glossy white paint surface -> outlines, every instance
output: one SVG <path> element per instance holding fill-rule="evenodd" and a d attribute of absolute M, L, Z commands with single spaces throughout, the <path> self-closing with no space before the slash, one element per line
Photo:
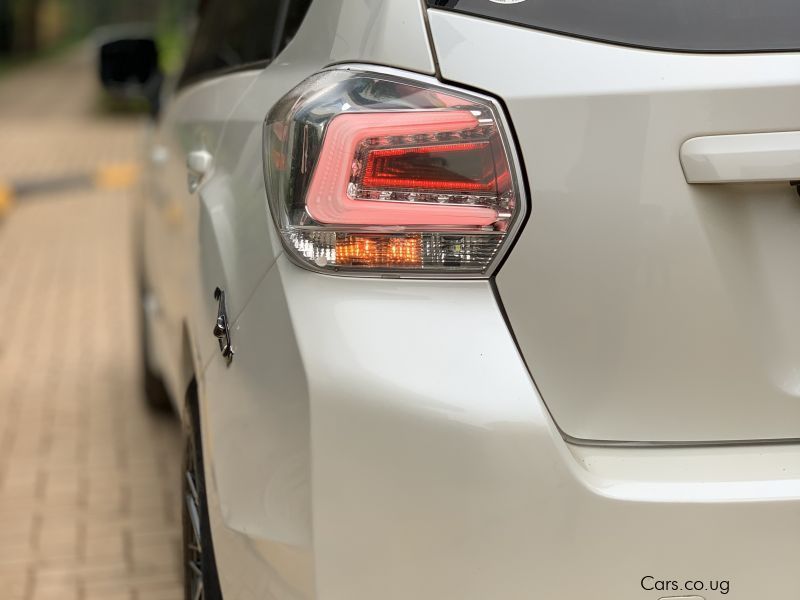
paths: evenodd
<path fill-rule="evenodd" d="M 800 54 L 698 55 L 649 51 L 592 42 L 431 10 L 430 23 L 443 77 L 498 94 L 505 102 L 516 133 L 531 190 L 532 215 L 497 278 L 499 291 L 532 375 L 559 427 L 573 438 L 649 442 L 800 438 L 800 290 L 796 259 L 800 254 L 800 208 L 795 190 L 786 183 L 696 186 L 687 183 L 679 160 L 681 144 L 698 136 L 800 130 Z"/>
<path fill-rule="evenodd" d="M 433 59 L 429 46 L 422 3 L 411 0 L 343 0 L 339 2 L 329 2 L 333 6 L 322 8 L 329 3 L 325 0 L 311 9 L 333 10 L 338 12 L 338 18 L 330 20 L 338 25 L 330 30 L 337 33 L 332 45 L 330 55 L 331 62 L 363 61 L 386 66 L 402 66 L 411 70 L 430 74 L 434 73 Z"/>
<path fill-rule="evenodd" d="M 487 283 L 345 279 L 314 274 L 298 268 L 281 255 L 236 323 L 237 358 L 229 369 L 216 357 L 206 373 L 206 404 L 217 416 L 205 420 L 218 468 L 219 509 L 215 514 L 215 541 L 224 552 L 226 591 L 233 598 L 303 598 L 370 600 L 462 598 L 466 600 L 552 598 L 642 599 L 641 578 L 647 574 L 679 579 L 714 578 L 731 580 L 730 598 L 777 597 L 800 584 L 795 564 L 800 548 L 800 446 L 744 448 L 632 449 L 579 448 L 564 443 L 536 392 Z"/>
<path fill-rule="evenodd" d="M 167 106 L 154 141 L 159 159 L 149 174 L 145 232 L 148 277 L 164 309 L 150 319 L 149 328 L 160 341 L 155 355 L 178 405 L 193 374 L 199 383 L 213 535 L 225 598 L 306 598 L 314 595 L 314 559 L 311 542 L 309 471 L 311 439 L 305 377 L 285 308 L 286 302 L 272 268 L 282 249 L 268 214 L 262 166 L 262 124 L 270 107 L 300 81 L 330 64 L 343 61 L 374 62 L 418 72 L 434 72 L 421 3 L 405 1 L 326 0 L 314 2 L 296 36 L 279 57 L 263 70 L 225 75 L 185 89 Z M 230 370 L 220 360 L 217 342 L 211 333 L 218 307 L 212 293 L 217 286 L 224 288 L 230 318 L 235 321 L 261 282 L 273 311 L 270 315 L 253 314 L 245 323 L 248 336 L 233 335 L 237 355 Z M 194 194 L 187 191 L 187 159 L 192 152 L 208 153 L 211 165 Z M 274 384 L 261 390 L 265 376 Z"/>
<path fill-rule="evenodd" d="M 800 497 L 800 445 L 675 448 L 632 448 L 590 447 L 570 445 L 569 449 L 583 471 L 585 479 L 595 482 L 595 489 L 604 495 L 619 500 L 646 502 L 695 502 L 699 503 L 743 501 L 797 501 Z"/>
<path fill-rule="evenodd" d="M 755 182 L 800 180 L 800 131 L 730 135 L 706 136 L 689 139 L 681 147 L 680 156 L 687 182 L 697 183 Z"/>
<path fill-rule="evenodd" d="M 277 269 L 272 268 L 253 298 L 255 310 L 245 313 L 232 328 L 236 354 L 229 368 L 220 355 L 213 359 L 204 375 L 201 389 L 205 454 L 214 482 L 209 491 L 215 551 L 225 598 L 312 598 L 314 586 L 313 528 L 311 510 L 311 427 L 307 380 Z"/>
<path fill-rule="evenodd" d="M 224 288 L 230 316 L 237 316 L 257 285 L 282 250 L 267 212 L 263 178 L 261 138 L 263 120 L 272 104 L 303 79 L 330 64 L 347 60 L 381 63 L 418 72 L 434 71 L 421 4 L 407 1 L 327 0 L 313 3 L 295 38 L 266 70 L 235 73 L 190 86 L 168 102 L 152 144 L 165 156 L 148 172 L 145 232 L 146 271 L 162 310 L 151 319 L 150 328 L 159 364 L 178 403 L 182 405 L 184 392 L 194 372 L 200 371 L 218 350 L 216 340 L 209 334 L 218 310 L 212 292 L 218 286 Z M 190 152 L 209 152 L 214 169 L 194 194 L 187 191 L 187 159 Z"/>
<path fill-rule="evenodd" d="M 157 321 L 177 388 L 188 360 L 198 379 L 214 545 L 226 600 L 318 598 L 324 600 L 600 598 L 639 600 L 642 576 L 731 579 L 730 599 L 781 597 L 800 586 L 800 446 L 676 449 L 587 448 L 565 444 L 530 378 L 487 281 L 395 281 L 328 277 L 304 271 L 287 261 L 267 212 L 261 158 L 261 124 L 270 106 L 303 78 L 336 60 L 373 61 L 425 73 L 431 65 L 419 2 L 316 0 L 296 39 L 265 71 L 234 75 L 187 89 L 166 113 L 161 136 L 169 145 L 168 176 L 150 200 L 151 216 L 149 263 L 170 301 L 171 328 L 187 330 L 189 349 Z M 613 376 L 635 388 L 656 362 L 680 367 L 739 338 L 737 327 L 713 345 L 703 335 L 730 327 L 730 304 L 698 319 L 698 350 L 676 344 L 689 325 L 674 326 L 677 318 L 726 295 L 709 285 L 729 276 L 754 311 L 768 298 L 771 310 L 754 314 L 766 342 L 787 326 L 786 343 L 763 357 L 779 374 L 790 365 L 796 279 L 785 278 L 796 227 L 794 198 L 775 186 L 710 186 L 719 192 L 688 192 L 679 163 L 679 145 L 690 137 L 711 135 L 743 113 L 742 131 L 755 130 L 757 118 L 741 111 L 735 64 L 714 74 L 671 67 L 660 73 L 643 52 L 640 78 L 597 72 L 610 59 L 604 46 L 569 50 L 574 42 L 501 25 L 433 15 L 447 76 L 502 95 L 511 112 L 533 191 L 533 217 L 500 276 L 500 286 L 514 323 L 536 323 L 521 339 L 531 371 L 568 375 L 578 391 L 597 390 L 597 401 L 563 402 L 570 425 L 593 433 L 671 435 L 687 400 L 678 397 L 661 413 L 645 395 L 641 407 L 602 396 Z M 757 431 L 791 415 L 766 396 L 762 421 L 733 393 L 733 411 L 698 404 L 683 433 L 718 435 L 725 426 Z M 691 89 L 727 88 L 733 101 L 693 122 L 690 136 L 655 118 L 670 106 L 683 107 L 687 120 L 698 111 Z M 211 293 L 217 284 L 227 290 L 236 359 L 227 367 L 210 332 L 216 309 Z M 194 196 L 186 192 L 185 154 L 199 145 L 213 154 L 214 170 Z M 748 77 L 760 66 L 764 89 L 795 92 L 785 68 L 796 58 L 786 55 L 751 64 Z M 711 249 L 692 213 L 690 198 L 699 198 L 697 211 L 712 215 L 708 239 L 740 253 L 718 259 L 730 270 L 709 271 Z M 770 119 L 775 129 L 790 130 L 795 99 L 777 94 Z M 698 273 L 665 273 L 663 260 L 682 243 L 682 261 L 697 260 Z M 507 75 L 514 56 L 562 56 L 560 61 L 529 61 L 525 77 Z M 638 333 L 658 338 L 641 357 L 632 353 Z M 734 377 L 729 353 L 708 379 Z M 518 51 L 490 65 L 479 56 L 494 49 Z M 166 206 L 174 203 L 185 209 L 173 230 Z M 740 264 L 759 274 L 767 290 L 752 286 Z M 647 95 L 658 85 L 669 91 L 668 99 Z M 630 283 L 626 276 L 639 268 L 644 279 Z M 618 286 L 632 295 L 618 307 Z M 615 228 L 643 222 L 644 232 Z M 641 140 L 626 125 L 643 127 Z M 647 307 L 662 311 L 663 324 Z"/>

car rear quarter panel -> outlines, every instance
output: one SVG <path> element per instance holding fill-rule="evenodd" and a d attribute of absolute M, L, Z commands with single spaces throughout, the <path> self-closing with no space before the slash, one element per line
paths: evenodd
<path fill-rule="evenodd" d="M 223 86 L 227 77 L 248 77 L 247 89 L 232 107 L 215 151 L 215 171 L 201 191 L 199 255 L 195 256 L 198 297 L 187 299 L 187 305 L 201 303 L 191 324 L 201 355 L 197 368 L 213 534 L 225 598 L 307 598 L 314 595 L 314 564 L 310 486 L 312 475 L 309 395 L 306 380 L 274 262 L 284 252 L 268 211 L 262 162 L 262 131 L 264 119 L 274 103 L 304 79 L 331 64 L 346 62 L 373 63 L 429 74 L 435 72 L 421 2 L 403 0 L 315 0 L 295 37 L 275 60 L 263 70 L 221 77 L 217 81 Z M 234 362 L 227 368 L 211 333 L 217 309 L 212 293 L 216 285 L 226 290 L 229 317 L 237 323 L 233 331 Z M 250 306 L 257 288 L 263 291 L 258 306 L 247 321 L 237 321 L 245 306 Z"/>
<path fill-rule="evenodd" d="M 274 229 L 252 223 L 218 236 L 221 274 L 235 273 L 238 254 L 269 239 L 272 245 L 253 289 L 229 282 L 236 318 L 233 333 L 237 356 L 229 368 L 216 352 L 200 380 L 214 540 L 226 598 L 318 598 L 326 600 L 460 599 L 603 598 L 634 600 L 644 597 L 639 582 L 644 575 L 731 577 L 735 590 L 729 598 L 779 597 L 800 584 L 794 564 L 800 551 L 799 464 L 796 446 L 774 451 L 717 449 L 583 450 L 567 445 L 556 430 L 516 348 L 488 282 L 387 281 L 329 277 L 301 270 L 284 257 Z M 260 157 L 261 123 L 270 105 L 307 75 L 336 60 L 373 61 L 425 72 L 429 65 L 381 53 L 403 40 L 423 40 L 391 20 L 375 19 L 381 35 L 363 31 L 343 44 L 330 27 L 348 31 L 343 6 L 383 12 L 388 3 L 316 2 L 296 41 L 253 83 L 231 117 L 226 134 L 241 142 L 235 178 L 251 182 L 230 200 L 263 207 L 268 221 Z M 411 15 L 420 5 L 401 0 Z"/>
<path fill-rule="evenodd" d="M 312 592 L 320 600 L 486 599 L 579 598 L 634 600 L 652 596 L 640 588 L 642 577 L 730 580 L 732 599 L 779 596 L 800 584 L 795 564 L 800 548 L 800 451 L 797 446 L 737 448 L 580 448 L 563 441 L 526 371 L 488 282 L 397 281 L 330 277 L 301 270 L 281 255 L 234 327 L 241 352 L 229 369 L 222 360 L 213 360 L 208 372 L 208 394 L 226 401 L 207 403 L 219 462 L 219 514 L 214 532 L 227 592 L 233 597 L 301 597 Z"/>

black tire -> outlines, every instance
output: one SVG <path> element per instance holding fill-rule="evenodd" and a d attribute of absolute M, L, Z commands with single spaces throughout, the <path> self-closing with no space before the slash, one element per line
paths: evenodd
<path fill-rule="evenodd" d="M 145 311 L 146 289 L 140 278 L 139 306 L 140 310 L 140 332 L 142 380 L 143 393 L 146 404 L 152 409 L 159 412 L 171 412 L 174 407 L 163 380 L 160 375 L 151 368 L 148 355 L 149 339 L 147 323 Z"/>
<path fill-rule="evenodd" d="M 187 425 L 185 429 L 185 445 L 182 475 L 182 505 L 184 577 L 185 600 L 222 600 L 210 528 L 203 465 L 203 459 L 199 415 L 193 383 L 188 394 L 187 411 Z M 203 586 L 198 595 L 198 586 Z"/>

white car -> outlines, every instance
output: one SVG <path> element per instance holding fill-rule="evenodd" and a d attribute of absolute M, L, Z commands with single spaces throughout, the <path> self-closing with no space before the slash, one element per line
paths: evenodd
<path fill-rule="evenodd" d="M 149 399 L 162 403 L 161 380 L 184 420 L 187 434 L 184 543 L 187 599 L 443 600 L 796 598 L 800 587 L 800 39 L 797 0 L 209 0 L 203 3 L 187 64 L 154 129 L 142 208 L 141 263 Z"/>

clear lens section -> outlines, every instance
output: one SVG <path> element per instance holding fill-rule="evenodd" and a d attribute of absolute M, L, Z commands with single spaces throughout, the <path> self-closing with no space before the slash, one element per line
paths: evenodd
<path fill-rule="evenodd" d="M 296 261 L 310 269 L 349 274 L 382 274 L 480 276 L 488 273 L 521 219 L 525 204 L 521 201 L 510 150 L 496 107 L 489 101 L 390 73 L 378 73 L 352 69 L 335 69 L 316 75 L 299 85 L 272 109 L 265 124 L 265 166 L 270 207 L 285 244 Z"/>
<path fill-rule="evenodd" d="M 388 233 L 356 233 L 319 230 L 313 231 L 295 228 L 289 232 L 289 240 L 305 260 L 319 268 L 366 269 L 409 271 L 429 270 L 437 272 L 458 271 L 481 271 L 495 255 L 503 238 L 503 234 L 487 232 L 476 233 L 448 232 L 410 232 L 398 234 Z"/>

